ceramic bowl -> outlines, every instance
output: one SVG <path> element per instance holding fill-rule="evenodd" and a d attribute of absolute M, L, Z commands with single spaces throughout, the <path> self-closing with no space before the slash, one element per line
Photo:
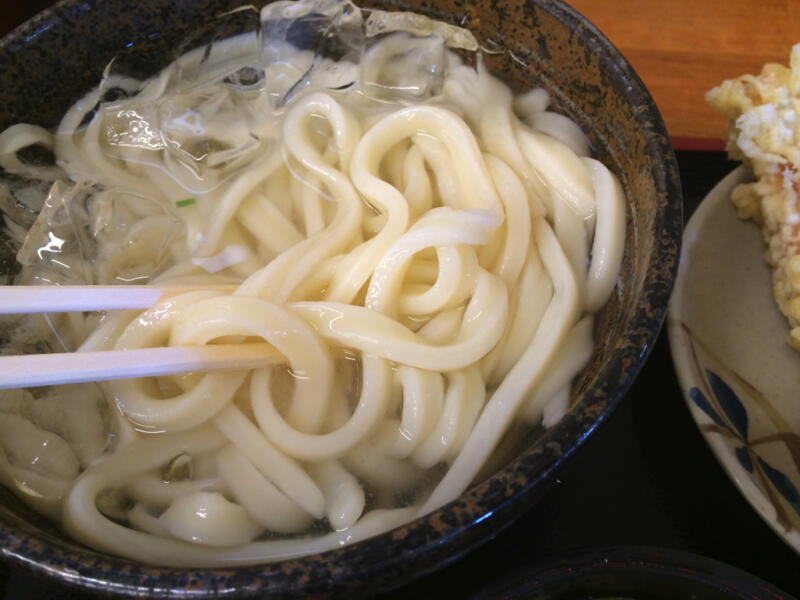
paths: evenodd
<path fill-rule="evenodd" d="M 741 166 L 724 178 L 704 199 L 687 225 L 678 279 L 669 312 L 669 336 L 673 359 L 687 404 L 703 435 L 731 479 L 757 512 L 796 552 L 800 553 L 800 406 L 796 393 L 800 385 L 800 354 L 786 343 L 789 326 L 773 298 L 771 272 L 763 258 L 764 245 L 759 227 L 752 222 L 740 220 L 730 199 L 733 188 L 752 176 Z"/>
<path fill-rule="evenodd" d="M 624 546 L 584 550 L 509 574 L 499 583 L 478 592 L 472 600 L 496 598 L 511 600 L 654 600 L 697 599 L 708 600 L 785 600 L 789 595 L 770 584 L 742 570 L 718 561 L 687 552 L 648 547 Z"/>
<path fill-rule="evenodd" d="M 0 552 L 8 560 L 68 583 L 107 592 L 154 597 L 259 596 L 269 594 L 348 593 L 389 588 L 449 563 L 490 537 L 535 503 L 562 464 L 606 418 L 632 384 L 659 332 L 677 266 L 682 218 L 678 170 L 662 120 L 643 84 L 619 52 L 588 21 L 564 4 L 553 0 L 440 0 L 372 0 L 362 5 L 411 10 L 470 28 L 486 47 L 503 51 L 488 55 L 487 66 L 517 90 L 543 85 L 551 94 L 557 107 L 577 121 L 589 137 L 598 158 L 610 166 L 622 180 L 628 208 L 625 256 L 619 286 L 597 321 L 597 347 L 587 369 L 575 382 L 569 414 L 552 429 L 532 429 L 515 455 L 496 474 L 476 483 L 456 501 L 404 526 L 358 544 L 316 556 L 257 567 L 209 570 L 159 568 L 103 555 L 66 539 L 57 527 L 28 511 L 6 490 L 0 490 Z M 121 0 L 63 0 L 0 41 L 0 128 L 22 120 L 53 127 L 67 106 L 98 81 L 106 62 L 129 46 L 140 48 L 134 67 L 151 73 L 174 57 L 174 50 L 205 17 L 234 8 L 236 0 L 153 0 L 135 5 Z M 0 263 L 7 272 L 15 267 L 7 252 Z"/>

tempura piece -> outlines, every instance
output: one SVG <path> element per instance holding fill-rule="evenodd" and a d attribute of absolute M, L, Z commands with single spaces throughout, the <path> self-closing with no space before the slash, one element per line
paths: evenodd
<path fill-rule="evenodd" d="M 791 327 L 789 343 L 800 351 L 800 205 L 797 200 L 800 188 L 800 42 L 791 49 L 790 67 L 777 64 L 765 64 L 760 75 L 744 75 L 736 79 L 727 80 L 707 93 L 706 98 L 713 108 L 727 113 L 729 118 L 726 145 L 730 159 L 743 161 L 752 171 L 756 178 L 754 182 L 740 184 L 733 191 L 732 200 L 741 218 L 750 218 L 760 225 L 767 247 L 764 258 L 773 269 L 773 292 L 780 309 L 788 317 Z"/>

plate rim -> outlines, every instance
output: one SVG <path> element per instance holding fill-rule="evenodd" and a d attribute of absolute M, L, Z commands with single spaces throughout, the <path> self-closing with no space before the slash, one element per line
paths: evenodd
<path fill-rule="evenodd" d="M 684 298 L 686 267 L 694 242 L 706 218 L 721 203 L 730 202 L 731 193 L 736 186 L 752 178 L 749 169 L 743 165 L 739 165 L 719 181 L 703 198 L 684 228 L 681 257 L 672 296 L 667 310 L 667 331 L 672 362 L 680 385 L 682 395 L 694 422 L 718 463 L 740 493 L 755 511 L 790 548 L 800 555 L 800 530 L 792 526 L 787 530 L 778 522 L 778 512 L 772 501 L 753 480 L 751 475 L 736 459 L 731 446 L 722 435 L 712 435 L 701 426 L 705 422 L 713 422 L 709 416 L 699 408 L 691 398 L 690 391 L 696 382 L 696 368 L 687 349 L 689 343 L 689 335 L 682 325 L 681 317 Z"/>

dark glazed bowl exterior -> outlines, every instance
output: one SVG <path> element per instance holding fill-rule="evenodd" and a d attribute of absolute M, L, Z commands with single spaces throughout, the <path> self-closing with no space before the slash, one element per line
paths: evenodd
<path fill-rule="evenodd" d="M 613 547 L 587 550 L 510 574 L 499 583 L 483 589 L 473 596 L 473 600 L 502 598 L 506 600 L 571 600 L 635 598 L 639 600 L 664 600 L 687 599 L 718 600 L 791 600 L 791 596 L 749 573 L 721 562 L 691 553 L 650 547 Z"/>
<path fill-rule="evenodd" d="M 505 51 L 486 56 L 489 68 L 518 91 L 542 85 L 551 93 L 555 105 L 574 119 L 587 133 L 597 155 L 620 176 L 628 203 L 626 252 L 618 290 L 597 321 L 598 346 L 587 370 L 574 385 L 571 411 L 552 429 L 535 428 L 527 437 L 523 448 L 496 473 L 434 513 L 362 543 L 319 555 L 255 567 L 211 570 L 163 569 L 103 555 L 66 539 L 58 528 L 25 508 L 8 490 L 0 489 L 0 552 L 6 559 L 74 585 L 106 592 L 153 597 L 259 597 L 270 594 L 323 596 L 386 589 L 441 567 L 493 536 L 541 497 L 555 473 L 609 414 L 629 388 L 659 333 L 677 266 L 682 220 L 681 195 L 676 162 L 662 121 L 647 90 L 623 57 L 593 26 L 568 6 L 556 0 L 367 0 L 363 6 L 412 10 L 470 28 L 487 48 Z M 138 54 L 139 65 L 153 72 L 170 61 L 196 24 L 237 5 L 237 0 L 152 0 L 134 5 L 123 0 L 64 0 L 0 40 L 0 129 L 21 120 L 54 127 L 68 106 L 99 81 L 105 64 L 129 45 L 147 50 Z M 13 271 L 14 260 L 0 235 L 0 272 Z"/>

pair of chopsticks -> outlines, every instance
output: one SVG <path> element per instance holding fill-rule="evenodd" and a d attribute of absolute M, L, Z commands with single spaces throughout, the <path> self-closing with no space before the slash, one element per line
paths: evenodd
<path fill-rule="evenodd" d="M 132 350 L 0 356 L 0 389 L 18 388 L 178 374 L 192 372 L 257 368 L 285 362 L 285 358 L 272 345 L 264 343 L 149 348 Z M 20 314 L 95 311 L 148 308 L 164 297 L 196 289 L 221 289 L 212 287 L 194 288 L 161 288 L 153 286 L 122 286 L 0 286 L 0 314 Z"/>

